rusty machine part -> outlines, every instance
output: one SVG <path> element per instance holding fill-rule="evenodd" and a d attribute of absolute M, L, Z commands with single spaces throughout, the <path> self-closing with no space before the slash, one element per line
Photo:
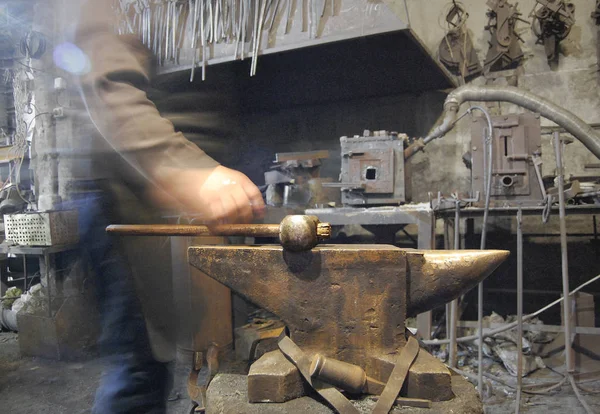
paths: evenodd
<path fill-rule="evenodd" d="M 274 165 L 264 175 L 266 188 L 266 203 L 271 206 L 300 207 L 305 207 L 323 203 L 322 191 L 314 191 L 321 179 L 319 174 L 323 159 L 329 158 L 329 151 L 321 150 L 317 151 L 285 153 L 277 153 Z"/>
<path fill-rule="evenodd" d="M 494 130 L 492 137 L 493 159 L 491 198 L 492 202 L 509 200 L 525 202 L 530 200 L 536 203 L 544 201 L 544 189 L 538 161 L 541 161 L 541 128 L 539 115 L 527 113 L 496 116 L 491 117 Z M 485 193 L 484 184 L 484 152 L 486 147 L 485 140 L 487 124 L 484 118 L 474 118 L 471 130 L 471 151 L 470 151 L 472 194 Z"/>
<path fill-rule="evenodd" d="M 506 0 L 488 0 L 487 4 L 490 9 L 487 13 L 488 19 L 488 23 L 485 29 L 489 31 L 491 35 L 491 39 L 489 43 L 489 49 L 486 57 L 484 66 L 492 71 L 499 71 L 518 68 L 524 56 L 518 41 L 524 42 L 515 30 L 517 22 L 521 21 L 529 24 L 529 22 L 521 18 L 521 14 L 517 8 L 517 4 L 513 5 Z"/>
<path fill-rule="evenodd" d="M 440 62 L 453 74 L 461 77 L 467 81 L 471 80 L 477 77 L 482 73 L 482 69 L 473 45 L 472 39 L 466 27 L 465 23 L 468 18 L 468 14 L 461 5 L 454 0 L 452 5 L 447 14 L 445 19 L 450 29 L 441 42 L 438 49 L 438 54 Z"/>
<path fill-rule="evenodd" d="M 536 44 L 543 44 L 549 65 L 554 68 L 558 65 L 559 53 L 559 43 L 568 36 L 575 21 L 575 4 L 561 0 L 536 0 L 536 4 L 530 15 L 532 19 L 531 27 L 533 32 L 537 38 Z"/>
<path fill-rule="evenodd" d="M 331 226 L 327 223 L 321 223 L 316 216 L 292 215 L 285 217 L 280 224 L 240 224 L 208 226 L 196 225 L 178 225 L 164 224 L 142 225 L 109 225 L 106 230 L 110 234 L 133 236 L 234 236 L 259 237 L 277 237 L 285 250 L 294 251 L 304 251 L 312 249 L 320 242 L 327 239 L 331 236 Z"/>
<path fill-rule="evenodd" d="M 352 138 L 344 136 L 340 138 L 341 148 L 341 164 L 340 183 L 323 183 L 324 187 L 341 187 L 342 203 L 347 206 L 398 205 L 410 201 L 410 184 L 408 166 L 404 161 L 404 152 L 408 139 L 407 135 L 382 130 L 373 132 L 365 130 L 362 135 L 356 135 Z"/>
<path fill-rule="evenodd" d="M 385 245 L 322 245 L 310 251 L 297 253 L 286 251 L 278 246 L 201 246 L 189 248 L 189 260 L 192 265 L 254 303 L 281 318 L 287 327 L 290 337 L 312 362 L 316 354 L 358 366 L 372 379 L 371 384 L 387 383 L 397 362 L 398 352 L 406 346 L 405 319 L 448 302 L 475 286 L 501 264 L 508 256 L 508 251 L 429 251 L 407 250 Z M 248 397 L 251 402 L 284 402 L 307 394 L 297 369 L 278 350 L 264 355 L 251 366 L 248 378 Z M 405 381 L 403 397 L 449 402 L 453 397 L 451 375 L 446 367 L 428 353 L 421 350 L 411 367 Z M 344 371 L 356 378 L 350 386 L 357 390 L 363 377 L 359 372 L 346 366 Z M 324 368 L 315 363 L 314 372 L 322 373 Z M 331 382 L 335 375 L 326 369 Z"/>

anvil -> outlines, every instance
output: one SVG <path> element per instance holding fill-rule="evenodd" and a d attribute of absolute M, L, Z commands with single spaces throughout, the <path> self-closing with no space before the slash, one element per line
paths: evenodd
<path fill-rule="evenodd" d="M 430 251 L 405 249 L 384 245 L 322 245 L 310 251 L 298 253 L 289 252 L 274 246 L 202 246 L 189 248 L 189 259 L 191 264 L 252 302 L 280 317 L 288 328 L 291 339 L 306 353 L 323 355 L 361 366 L 372 377 L 385 382 L 391 370 L 393 358 L 406 343 L 405 328 L 406 318 L 447 303 L 469 290 L 492 273 L 509 255 L 508 251 L 487 250 L 483 251 L 458 250 Z M 437 401 L 452 398 L 449 373 L 443 365 L 425 352 L 421 352 L 407 379 L 409 397 L 428 398 Z M 272 401 L 277 401 L 279 397 L 273 396 Z M 440 389 L 445 383 L 448 389 Z"/>

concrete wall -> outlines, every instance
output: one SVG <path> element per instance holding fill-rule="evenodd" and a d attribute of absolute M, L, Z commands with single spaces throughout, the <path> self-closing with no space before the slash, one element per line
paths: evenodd
<path fill-rule="evenodd" d="M 522 71 L 517 80 L 517 86 L 535 93 L 567 108 L 588 123 L 600 123 L 600 95 L 598 87 L 596 44 L 596 27 L 590 15 L 596 4 L 590 0 L 572 0 L 576 7 L 575 14 L 576 22 L 569 36 L 562 42 L 558 68 L 552 72 L 547 62 L 543 45 L 535 45 L 536 38 L 526 23 L 517 24 L 518 32 L 525 41 L 521 46 L 525 55 Z M 419 154 L 413 162 L 430 166 L 430 175 L 414 176 L 416 180 L 441 184 L 442 189 L 448 190 L 465 184 L 468 173 L 459 156 L 467 150 L 470 137 L 469 122 L 465 121 L 459 124 L 453 133 L 427 147 L 427 154 Z M 411 27 L 417 34 L 429 51 L 436 56 L 439 44 L 446 32 L 445 18 L 450 2 L 446 0 L 406 0 Z M 485 59 L 490 35 L 484 28 L 487 23 L 486 12 L 488 8 L 483 0 L 465 0 L 461 1 L 470 16 L 466 23 L 481 62 Z M 586 172 L 583 167 L 587 163 L 597 162 L 596 158 L 578 141 L 567 148 L 565 167 L 568 174 L 580 174 Z M 550 135 L 543 135 L 543 175 L 552 174 L 555 167 Z M 401 18 L 407 18 L 403 0 L 389 0 L 388 4 Z M 532 0 L 519 1 L 519 9 L 526 19 L 536 2 Z M 504 113 L 522 110 L 503 103 L 500 110 Z M 472 82 L 476 84 L 485 84 L 485 79 L 481 77 Z M 550 121 L 543 119 L 542 126 L 555 125 Z M 504 84 L 505 80 L 499 79 L 492 84 Z M 426 170 L 418 168 L 416 175 Z"/>

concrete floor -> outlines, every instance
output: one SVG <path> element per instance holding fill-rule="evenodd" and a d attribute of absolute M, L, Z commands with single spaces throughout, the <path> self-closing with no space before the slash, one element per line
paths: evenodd
<path fill-rule="evenodd" d="M 32 358 L 20 358 L 17 337 L 15 333 L 0 333 L 0 412 L 16 414 L 46 413 L 53 414 L 78 414 L 89 413 L 95 391 L 102 372 L 102 362 L 96 359 L 74 363 Z M 536 396 L 524 395 L 521 412 L 534 414 L 565 413 L 574 414 L 585 413 L 570 387 L 564 386 L 551 396 Z M 514 412 L 514 393 L 498 385 L 486 406 L 486 413 L 491 414 Z M 168 414 L 184 414 L 189 403 L 185 398 L 185 374 L 181 371 L 172 396 L 179 394 L 181 398 L 168 402 Z M 600 413 L 600 395 L 585 395 L 586 400 L 594 412 Z M 600 389 L 600 381 L 585 384 L 589 388 Z M 540 379 L 547 380 L 542 373 Z"/>

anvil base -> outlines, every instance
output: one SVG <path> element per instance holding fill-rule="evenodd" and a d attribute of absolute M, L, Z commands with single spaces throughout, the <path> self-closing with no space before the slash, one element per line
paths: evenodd
<path fill-rule="evenodd" d="M 335 412 L 315 396 L 307 396 L 291 400 L 285 403 L 249 403 L 247 391 L 247 375 L 243 372 L 230 372 L 216 375 L 208 388 L 206 404 L 206 414 L 236 413 L 253 414 L 332 414 Z M 449 413 L 462 414 L 483 414 L 483 406 L 474 387 L 459 375 L 451 376 L 452 384 L 452 390 L 457 397 L 449 401 L 434 402 L 429 409 L 418 408 L 396 407 L 390 413 L 435 414 L 445 414 Z M 352 401 L 361 413 L 370 413 L 376 404 L 371 396 Z"/>
<path fill-rule="evenodd" d="M 281 403 L 307 395 L 309 387 L 302 378 L 298 370 L 278 349 L 265 354 L 253 363 L 248 374 L 248 400 L 253 403 L 266 402 Z M 452 390 L 451 373 L 442 362 L 422 349 L 411 367 L 400 395 L 409 397 L 434 401 L 449 401 L 455 397 Z M 378 367 L 377 371 L 383 373 L 383 378 L 387 378 L 393 369 L 393 362 L 378 358 L 374 358 L 369 365 Z"/>

